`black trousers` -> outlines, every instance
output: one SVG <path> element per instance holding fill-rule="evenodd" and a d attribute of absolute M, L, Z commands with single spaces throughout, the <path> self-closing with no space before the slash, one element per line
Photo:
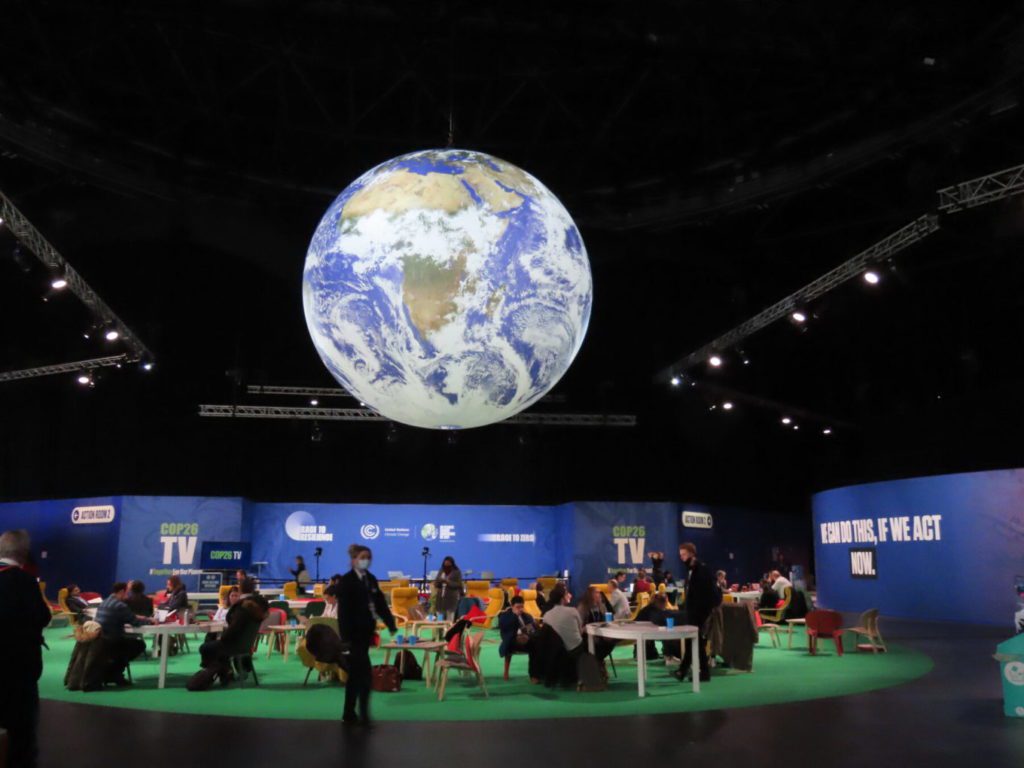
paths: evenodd
<path fill-rule="evenodd" d="M 350 646 L 348 677 L 345 689 L 345 699 L 343 716 L 347 718 L 356 717 L 357 703 L 359 710 L 359 716 L 364 720 L 369 720 L 369 700 L 371 688 L 371 665 L 369 655 L 369 644 L 365 642 L 354 642 Z"/>
<path fill-rule="evenodd" d="M 137 638 L 123 637 L 119 638 L 107 639 L 111 662 L 109 670 L 111 679 L 115 679 L 123 675 L 128 663 L 143 654 L 146 649 L 145 641 Z"/>
<path fill-rule="evenodd" d="M 37 681 L 4 679 L 0 696 L 0 725 L 8 734 L 8 748 L 7 765 L 11 768 L 36 768 L 38 755 L 38 741 L 39 701 Z"/>
<path fill-rule="evenodd" d="M 691 617 L 689 623 L 695 625 L 699 628 L 698 643 L 698 656 L 700 672 L 703 676 L 709 674 L 709 662 L 707 652 L 707 636 L 705 632 L 705 626 L 708 616 L 702 617 Z M 684 675 L 689 673 L 691 662 L 692 664 L 691 645 L 690 641 L 681 641 L 685 646 L 684 653 L 681 665 L 680 670 Z M 694 619 L 700 619 L 700 622 Z"/>

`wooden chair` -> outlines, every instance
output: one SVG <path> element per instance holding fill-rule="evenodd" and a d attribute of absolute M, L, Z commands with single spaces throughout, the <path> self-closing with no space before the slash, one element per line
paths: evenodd
<path fill-rule="evenodd" d="M 481 647 L 485 632 L 464 632 L 463 637 L 464 653 L 462 659 L 444 659 L 438 662 L 441 672 L 438 687 L 438 701 L 443 701 L 450 670 L 454 669 L 473 673 L 485 697 L 489 697 L 486 687 L 484 676 L 479 661 Z"/>
<path fill-rule="evenodd" d="M 869 609 L 861 614 L 856 626 L 844 629 L 843 631 L 854 633 L 857 650 L 865 650 L 869 647 L 875 653 L 887 651 L 879 626 L 879 609 Z M 868 640 L 868 644 L 858 644 L 859 636 L 865 636 Z"/>
<path fill-rule="evenodd" d="M 806 615 L 806 631 L 810 655 L 817 655 L 817 638 L 831 638 L 834 643 L 838 657 L 843 655 L 842 635 L 842 616 L 838 611 L 822 610 L 814 610 Z"/>
<path fill-rule="evenodd" d="M 778 624 L 782 623 L 785 617 L 785 613 L 789 607 L 792 600 L 792 587 L 785 587 L 783 603 L 775 608 L 763 608 L 758 610 L 759 615 L 761 616 L 762 620 Z"/>

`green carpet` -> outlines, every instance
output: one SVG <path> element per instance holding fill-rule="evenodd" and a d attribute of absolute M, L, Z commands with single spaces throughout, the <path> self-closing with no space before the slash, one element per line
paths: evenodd
<path fill-rule="evenodd" d="M 513 658 L 510 682 L 502 679 L 503 664 L 494 645 L 484 645 L 482 658 L 490 699 L 486 699 L 470 679 L 451 675 L 444 703 L 437 702 L 436 693 L 421 682 L 407 682 L 400 693 L 372 695 L 373 717 L 383 721 L 420 720 L 472 720 L 615 716 L 744 707 L 854 694 L 901 684 L 928 673 L 933 664 L 925 654 L 890 644 L 888 654 L 853 652 L 837 658 L 828 640 L 823 655 L 809 656 L 802 635 L 796 637 L 793 650 L 771 648 L 765 635 L 756 651 L 753 674 L 716 669 L 699 694 L 670 677 L 663 661 L 649 663 L 647 697 L 639 700 L 631 647 L 616 649 L 618 676 L 603 693 L 582 693 L 528 684 L 525 655 Z M 295 719 L 339 719 L 343 701 L 343 688 L 337 684 L 316 684 L 314 674 L 308 687 L 302 684 L 306 670 L 292 651 L 286 664 L 276 651 L 269 661 L 262 645 L 255 660 L 261 687 L 216 687 L 204 692 L 187 692 L 185 682 L 198 668 L 198 640 L 192 642 L 192 652 L 169 659 L 167 689 L 157 690 L 158 661 L 142 659 L 131 664 L 136 685 L 126 689 L 107 688 L 97 693 L 67 692 L 62 683 L 73 644 L 65 629 L 47 630 L 48 651 L 44 651 L 45 669 L 39 686 L 42 698 L 78 703 L 192 714 Z M 373 651 L 374 664 L 383 660 L 383 651 Z"/>

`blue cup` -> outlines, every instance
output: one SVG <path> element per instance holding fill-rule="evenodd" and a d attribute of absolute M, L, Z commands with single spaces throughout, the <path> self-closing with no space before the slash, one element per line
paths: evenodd
<path fill-rule="evenodd" d="M 605 622 L 608 623 L 612 623 L 614 619 L 614 615 L 610 612 L 606 612 L 605 615 Z"/>
<path fill-rule="evenodd" d="M 666 620 L 666 629 L 670 629 L 674 628 L 675 624 L 675 620 L 674 617 L 667 617 Z"/>
<path fill-rule="evenodd" d="M 395 636 L 395 640 L 396 644 L 401 645 L 403 644 L 405 639 L 403 635 L 399 634 Z"/>
<path fill-rule="evenodd" d="M 409 645 L 413 645 L 417 643 L 419 638 L 415 635 L 410 635 L 408 638 L 408 643 Z"/>

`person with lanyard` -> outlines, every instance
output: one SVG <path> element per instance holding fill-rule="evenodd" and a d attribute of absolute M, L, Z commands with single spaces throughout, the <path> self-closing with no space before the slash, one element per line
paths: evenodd
<path fill-rule="evenodd" d="M 339 631 L 342 641 L 349 644 L 349 667 L 342 721 L 346 724 L 360 723 L 370 725 L 369 700 L 371 688 L 371 669 L 369 650 L 372 645 L 378 621 L 384 622 L 392 635 L 396 632 L 396 624 L 375 576 L 369 570 L 372 560 L 372 551 L 364 545 L 354 544 L 348 548 L 352 569 L 341 578 L 338 589 Z"/>
<path fill-rule="evenodd" d="M 12 768 L 36 766 L 37 757 L 37 733 L 39 717 L 38 681 L 42 671 L 43 630 L 51 620 L 50 610 L 43 598 L 37 581 L 21 567 L 29 559 L 30 539 L 25 530 L 10 530 L 0 535 L 0 628 L 0 680 L 0 728 L 7 731 L 7 761 Z"/>

